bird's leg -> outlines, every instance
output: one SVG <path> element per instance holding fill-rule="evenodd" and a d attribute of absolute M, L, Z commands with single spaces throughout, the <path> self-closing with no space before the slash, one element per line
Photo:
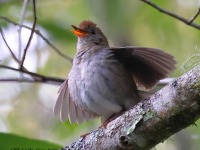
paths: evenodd
<path fill-rule="evenodd" d="M 121 111 L 116 114 L 111 115 L 108 119 L 104 122 L 103 123 L 99 128 L 106 128 L 108 123 L 112 121 L 118 117 L 126 111 L 125 107 L 124 109 L 121 110 Z M 88 135 L 91 133 L 86 133 L 80 136 L 80 137 L 84 138 L 83 139 Z"/>
<path fill-rule="evenodd" d="M 119 113 L 111 115 L 108 119 L 104 122 L 103 123 L 100 127 L 101 128 L 106 128 L 108 123 L 112 121 L 118 117 L 125 112 L 125 109 L 122 109 Z"/>

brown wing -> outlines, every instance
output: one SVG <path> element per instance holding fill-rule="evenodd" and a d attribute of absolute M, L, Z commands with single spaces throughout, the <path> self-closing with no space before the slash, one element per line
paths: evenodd
<path fill-rule="evenodd" d="M 153 48 L 137 47 L 120 47 L 118 48 L 110 48 L 110 50 L 112 50 L 115 55 L 116 59 L 123 64 L 128 71 L 132 74 L 134 80 L 137 84 L 139 86 L 147 89 L 151 88 L 160 80 L 167 77 L 169 73 L 175 69 L 176 68 L 175 66 L 176 62 L 173 57 L 173 56 L 162 51 L 158 49 Z"/>
<path fill-rule="evenodd" d="M 83 110 L 80 106 L 76 105 L 76 104 L 75 100 L 72 99 L 69 92 L 68 84 L 68 80 L 65 80 L 62 84 L 58 92 L 59 94 L 59 95 L 55 104 L 54 109 L 54 115 L 58 115 L 59 113 L 61 121 L 66 121 L 68 118 L 71 124 L 77 122 L 77 123 L 81 123 L 88 120 L 93 119 L 96 117 L 93 113 L 88 113 L 88 112 Z"/>

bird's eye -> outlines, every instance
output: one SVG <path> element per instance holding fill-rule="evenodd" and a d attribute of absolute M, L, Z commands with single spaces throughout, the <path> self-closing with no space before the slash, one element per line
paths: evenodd
<path fill-rule="evenodd" d="M 91 34 L 96 34 L 95 30 L 91 30 Z"/>

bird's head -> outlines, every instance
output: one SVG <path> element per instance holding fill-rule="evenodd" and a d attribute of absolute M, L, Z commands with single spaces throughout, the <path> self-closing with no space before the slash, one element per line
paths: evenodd
<path fill-rule="evenodd" d="M 108 42 L 105 36 L 100 29 L 95 23 L 91 21 L 85 20 L 86 21 L 82 21 L 79 25 L 79 27 L 77 27 L 73 25 L 71 26 L 75 29 L 71 31 L 74 33 L 77 37 L 78 35 L 78 46 L 77 44 L 78 48 L 80 46 L 88 46 L 90 47 L 95 46 L 99 46 L 108 47 Z"/>

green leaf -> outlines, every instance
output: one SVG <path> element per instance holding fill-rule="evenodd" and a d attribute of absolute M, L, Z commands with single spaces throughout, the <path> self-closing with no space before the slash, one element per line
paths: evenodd
<path fill-rule="evenodd" d="M 0 133 L 0 149 L 3 150 L 23 150 L 21 149 L 28 150 L 58 150 L 62 148 L 63 146 L 56 144 L 41 140 L 32 139 L 28 138 L 13 134 L 9 133 Z"/>

